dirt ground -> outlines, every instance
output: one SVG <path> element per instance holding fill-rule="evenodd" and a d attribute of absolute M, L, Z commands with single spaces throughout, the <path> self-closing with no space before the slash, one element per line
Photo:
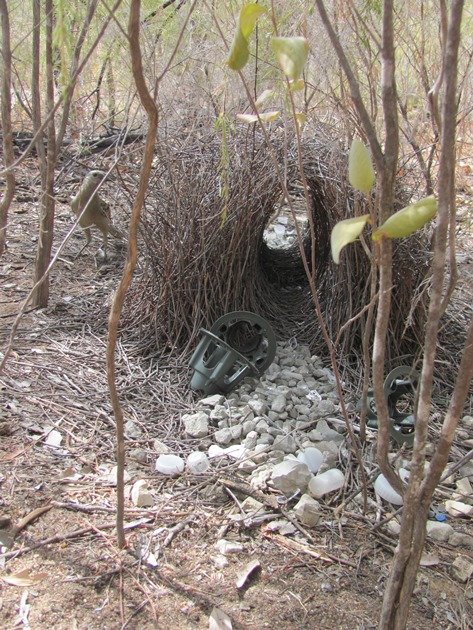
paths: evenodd
<path fill-rule="evenodd" d="M 111 296 L 120 274 L 124 253 L 112 248 L 110 263 L 96 268 L 93 255 L 98 240 L 75 262 L 72 257 L 81 247 L 83 236 L 77 233 L 67 245 L 51 277 L 50 307 L 27 313 L 21 322 L 5 372 L 0 378 L 0 520 L 3 544 L 15 538 L 12 548 L 0 557 L 0 624 L 2 628 L 63 629 L 169 628 L 190 629 L 209 628 L 209 615 L 215 607 L 230 616 L 234 629 L 375 629 L 396 537 L 385 528 L 373 528 L 377 519 L 387 516 L 379 507 L 365 515 L 349 509 L 336 521 L 329 500 L 324 506 L 323 518 L 303 542 L 269 532 L 265 522 L 231 520 L 245 494 L 234 492 L 234 498 L 225 489 L 225 478 L 236 478 L 231 464 L 207 476 L 183 475 L 173 480 L 154 473 L 156 438 L 184 455 L 199 444 L 184 435 L 178 420 L 194 398 L 182 385 L 189 378 L 186 365 L 164 365 L 142 358 L 124 334 L 118 349 L 119 388 L 127 422 L 130 418 L 138 432 L 127 437 L 127 470 L 132 481 L 146 479 L 154 497 L 154 505 L 137 509 L 128 497 L 126 508 L 127 548 L 119 552 L 115 540 L 114 423 L 106 384 L 105 363 L 106 325 Z M 473 560 L 473 551 L 429 540 L 425 551 L 432 564 L 420 570 L 408 627 L 417 630 L 425 628 L 468 628 L 473 618 L 473 586 L 454 580 L 450 565 L 459 554 Z M 0 266 L 0 329 L 3 344 L 8 338 L 15 315 L 30 288 L 36 250 L 37 208 L 30 191 L 12 206 L 7 252 Z M 58 204 L 56 244 L 60 243 L 72 223 L 68 207 Z M 222 539 L 241 543 L 241 551 L 222 557 L 215 543 Z M 235 583 L 252 560 L 260 564 L 240 589 Z M 451 522 L 457 531 L 471 532 L 471 523 L 457 519 Z M 462 251 L 462 264 L 471 271 L 473 250 Z M 468 451 L 458 441 L 454 453 L 458 459 Z M 58 431 L 63 438 L 60 444 L 53 440 Z M 223 622 L 213 628 L 228 628 Z"/>

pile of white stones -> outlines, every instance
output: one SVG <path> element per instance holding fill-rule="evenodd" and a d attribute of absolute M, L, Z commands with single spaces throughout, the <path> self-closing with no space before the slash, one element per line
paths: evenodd
<path fill-rule="evenodd" d="M 276 358 L 260 379 L 246 379 L 240 387 L 226 396 L 219 394 L 208 396 L 200 400 L 193 411 L 182 416 L 183 427 L 189 440 L 198 443 L 198 448 L 190 453 L 186 460 L 170 453 L 165 444 L 156 462 L 156 470 L 162 474 L 177 475 L 187 469 L 190 474 L 202 474 L 232 463 L 254 488 L 264 490 L 269 487 L 279 492 L 283 503 L 291 498 L 299 499 L 292 512 L 306 526 L 317 525 L 322 515 L 319 499 L 342 488 L 345 482 L 344 463 L 348 455 L 345 443 L 345 424 L 341 416 L 333 373 L 325 367 L 319 357 L 311 355 L 309 347 L 289 342 L 278 346 Z M 462 509 L 462 513 L 447 511 L 453 516 L 464 518 L 473 515 L 470 482 L 473 478 L 473 461 L 462 467 L 456 485 L 457 495 L 452 491 L 452 509 Z M 428 529 L 429 536 L 439 540 L 452 539 L 452 543 L 473 548 L 473 536 L 457 535 L 450 524 L 434 521 Z M 381 484 L 381 474 L 374 486 L 378 495 L 395 506 L 403 501 L 386 482 Z M 461 430 L 467 438 L 472 428 L 472 417 L 464 416 Z M 394 519 L 389 526 L 393 534 L 397 534 L 399 525 Z M 408 465 L 407 460 L 400 460 L 403 465 Z"/>
<path fill-rule="evenodd" d="M 295 513 L 305 525 L 313 525 L 320 519 L 321 511 L 317 499 L 344 486 L 345 474 L 336 466 L 348 456 L 344 443 L 345 424 L 339 415 L 339 406 L 332 372 L 324 367 L 319 357 L 310 355 L 309 347 L 288 343 L 278 345 L 277 357 L 260 379 L 246 379 L 238 389 L 226 396 L 217 394 L 206 397 L 199 401 L 194 412 L 181 416 L 187 437 L 200 440 L 199 449 L 189 454 L 186 464 L 180 457 L 167 453 L 160 455 L 156 462 L 156 471 L 166 474 L 179 474 L 186 467 L 192 474 L 202 474 L 214 466 L 221 466 L 223 462 L 233 461 L 241 473 L 246 474 L 249 482 L 255 489 L 264 489 L 268 484 L 286 497 L 297 496 L 301 499 L 295 508 Z"/>

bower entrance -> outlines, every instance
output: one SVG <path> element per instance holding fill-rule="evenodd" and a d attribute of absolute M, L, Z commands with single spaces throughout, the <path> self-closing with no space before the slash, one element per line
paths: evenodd
<path fill-rule="evenodd" d="M 287 210 L 281 202 L 282 191 L 269 150 L 257 133 L 251 147 L 244 132 L 228 139 L 229 170 L 220 172 L 221 142 L 209 126 L 208 135 L 192 140 L 173 135 L 172 145 L 160 140 L 157 170 L 151 182 L 143 220 L 145 269 L 129 295 L 126 326 L 136 332 L 145 351 L 172 351 L 186 354 L 194 349 L 201 327 L 209 329 L 218 318 L 231 311 L 251 311 L 269 320 L 280 340 L 297 337 L 298 342 L 309 343 L 314 352 L 325 354 L 326 350 L 316 318 L 300 251 Z M 296 148 L 279 146 L 279 135 L 272 140 L 302 227 L 304 248 L 308 260 L 312 261 L 319 300 L 332 340 L 343 326 L 336 351 L 346 365 L 353 365 L 359 356 L 364 318 L 357 316 L 369 299 L 369 262 L 361 246 L 355 243 L 344 251 L 341 265 L 334 265 L 330 255 L 330 232 L 336 222 L 354 214 L 352 191 L 346 183 L 347 157 L 337 142 L 320 129 L 303 146 L 302 160 L 314 232 L 311 237 Z M 416 237 L 396 243 L 395 266 L 398 283 L 393 292 L 393 311 L 390 329 L 391 357 L 415 354 L 421 335 L 424 313 L 422 301 L 412 312 L 412 298 L 424 278 L 427 257 L 425 245 Z M 222 199 L 222 177 L 229 185 L 229 195 Z M 356 210 L 361 214 L 364 210 L 360 202 Z M 286 238 L 281 243 L 282 227 Z"/>

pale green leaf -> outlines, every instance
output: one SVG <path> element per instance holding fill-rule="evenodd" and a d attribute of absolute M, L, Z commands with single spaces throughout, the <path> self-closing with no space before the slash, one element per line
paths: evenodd
<path fill-rule="evenodd" d="M 298 80 L 292 80 L 288 83 L 290 83 L 290 90 L 294 92 L 303 90 L 305 86 L 305 82 L 302 78 Z"/>
<path fill-rule="evenodd" d="M 358 238 L 366 224 L 370 218 L 370 214 L 364 215 L 344 220 L 337 223 L 332 230 L 331 237 L 331 247 L 332 257 L 335 263 L 339 265 L 340 252 L 346 245 L 353 242 Z"/>
<path fill-rule="evenodd" d="M 270 98 L 274 93 L 274 91 L 269 89 L 265 89 L 260 95 L 255 102 L 255 106 L 257 110 L 258 110 L 260 106 Z"/>
<path fill-rule="evenodd" d="M 351 185 L 356 189 L 366 194 L 370 192 L 375 180 L 375 175 L 369 152 L 363 143 L 359 139 L 354 139 L 351 146 L 349 154 L 349 180 Z"/>
<path fill-rule="evenodd" d="M 272 111 L 270 112 L 260 113 L 259 116 L 262 122 L 271 122 L 277 119 L 280 115 L 280 111 Z M 240 121 L 248 124 L 258 122 L 258 115 L 253 114 L 237 114 L 236 118 Z"/>
<path fill-rule="evenodd" d="M 376 241 L 383 237 L 390 238 L 402 238 L 410 235 L 422 227 L 436 215 L 437 211 L 437 201 L 433 195 L 422 199 L 408 206 L 397 212 L 390 217 L 377 229 L 372 233 L 372 238 Z"/>
<path fill-rule="evenodd" d="M 299 112 L 295 114 L 296 121 L 299 128 L 300 129 L 303 127 L 306 122 L 307 118 L 307 116 L 306 114 L 302 112 Z"/>
<path fill-rule="evenodd" d="M 239 26 L 243 36 L 247 39 L 252 33 L 255 27 L 256 22 L 261 15 L 266 12 L 266 9 L 260 5 L 255 3 L 250 3 L 242 7 L 239 18 Z"/>
<path fill-rule="evenodd" d="M 271 41 L 273 50 L 285 75 L 292 80 L 297 81 L 302 73 L 308 55 L 309 47 L 307 40 L 302 37 L 273 37 Z"/>
<path fill-rule="evenodd" d="M 257 20 L 266 10 L 258 4 L 251 3 L 242 7 L 240 12 L 238 25 L 227 62 L 228 66 L 234 70 L 239 70 L 243 68 L 247 62 L 249 57 L 249 53 L 248 40 L 254 29 Z"/>

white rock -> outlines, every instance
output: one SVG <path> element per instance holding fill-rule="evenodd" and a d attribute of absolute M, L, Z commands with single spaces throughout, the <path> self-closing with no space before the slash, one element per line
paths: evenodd
<path fill-rule="evenodd" d="M 473 506 L 468 505 L 462 502 L 450 500 L 447 500 L 445 503 L 446 511 L 451 515 L 455 517 L 469 517 L 473 516 Z"/>
<path fill-rule="evenodd" d="M 217 541 L 216 546 L 218 550 L 222 555 L 226 555 L 238 553 L 242 552 L 244 548 L 242 544 L 237 542 L 225 540 L 226 539 L 221 539 Z"/>
<path fill-rule="evenodd" d="M 298 460 L 306 464 L 309 469 L 312 473 L 316 473 L 320 467 L 324 459 L 323 453 L 318 449 L 313 447 L 309 447 L 299 452 L 297 456 Z"/>
<path fill-rule="evenodd" d="M 441 542 L 447 542 L 454 531 L 452 526 L 450 524 L 443 522 L 432 521 L 428 520 L 426 526 L 427 536 L 432 539 Z"/>
<path fill-rule="evenodd" d="M 208 433 L 209 419 L 207 415 L 203 412 L 198 412 L 193 414 L 183 414 L 182 419 L 186 433 L 191 437 L 197 438 L 206 436 Z"/>
<path fill-rule="evenodd" d="M 333 492 L 343 487 L 345 480 L 344 474 L 338 469 L 334 468 L 317 475 L 310 480 L 308 488 L 310 494 L 316 498 L 320 498 L 326 494 Z"/>
<path fill-rule="evenodd" d="M 237 460 L 243 459 L 247 456 L 248 452 L 244 445 L 240 444 L 236 444 L 228 447 L 224 450 L 225 455 L 226 455 L 232 459 Z"/>
<path fill-rule="evenodd" d="M 192 451 L 188 456 L 186 462 L 188 470 L 193 474 L 201 474 L 205 472 L 209 469 L 210 465 L 209 459 L 206 454 L 200 451 Z"/>
<path fill-rule="evenodd" d="M 307 494 L 303 494 L 301 498 L 294 508 L 294 512 L 303 524 L 310 527 L 315 526 L 319 521 L 321 517 L 320 503 Z"/>
<path fill-rule="evenodd" d="M 148 507 L 154 505 L 154 499 L 152 495 L 149 491 L 147 483 L 145 480 L 137 480 L 133 485 L 131 491 L 131 499 L 134 505 L 138 507 Z"/>
<path fill-rule="evenodd" d="M 274 487 L 283 493 L 288 496 L 292 495 L 298 491 L 304 492 L 312 476 L 306 464 L 293 459 L 286 459 L 272 469 L 271 480 Z"/>
<path fill-rule="evenodd" d="M 175 475 L 181 473 L 184 469 L 185 464 L 183 459 L 177 455 L 169 454 L 162 454 L 157 458 L 155 466 L 156 471 L 166 475 Z"/>
<path fill-rule="evenodd" d="M 208 456 L 210 459 L 218 457 L 221 457 L 225 455 L 225 450 L 221 447 L 219 445 L 213 444 L 209 447 L 208 452 Z"/>

